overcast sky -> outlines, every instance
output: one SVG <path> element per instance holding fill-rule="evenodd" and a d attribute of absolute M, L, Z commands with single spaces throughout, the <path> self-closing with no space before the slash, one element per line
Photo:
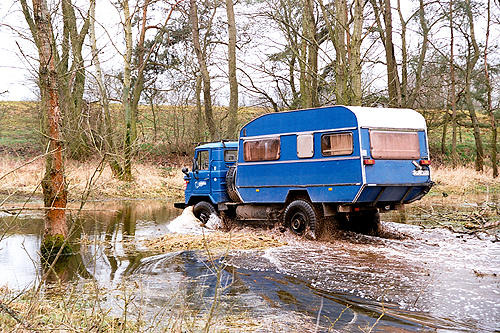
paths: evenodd
<path fill-rule="evenodd" d="M 26 60 L 25 57 L 36 57 L 36 50 L 30 41 L 21 38 L 19 33 L 28 34 L 27 25 L 20 9 L 19 0 L 0 0 L 0 9 L 0 65 L 0 100 L 36 100 L 38 93 L 33 74 L 34 70 L 30 67 L 36 62 Z M 116 50 L 113 45 L 117 43 L 121 47 L 122 38 L 117 12 L 108 0 L 99 0 L 97 4 L 97 22 L 103 22 L 108 32 L 108 36 L 97 24 L 98 46 L 103 47 L 105 51 L 101 56 L 101 61 L 105 70 L 118 69 L 122 61 L 116 54 Z M 251 63 L 264 54 L 261 49 L 255 48 L 246 50 L 245 52 L 239 51 L 240 63 L 244 61 L 240 57 L 247 57 L 244 62 Z M 408 0 L 402 0 L 404 14 L 409 16 L 417 2 Z M 485 20 L 476 18 L 478 40 L 482 40 L 484 36 Z M 380 65 L 369 70 L 378 72 L 368 74 L 380 77 L 382 84 L 385 78 L 384 67 Z M 498 43 L 498 31 L 496 27 L 492 32 L 489 44 Z M 263 27 L 261 33 L 262 37 L 271 40 L 276 38 L 269 38 L 270 28 Z M 223 68 L 227 66 L 224 61 L 225 55 L 221 53 L 220 58 L 221 64 L 214 68 L 216 72 L 218 67 Z M 409 37 L 409 46 L 418 47 L 417 39 L 413 34 L 413 39 Z M 444 28 L 440 33 L 446 39 L 449 30 Z M 392 17 L 396 24 L 398 18 L 395 12 Z M 247 11 L 240 5 L 235 9 L 242 11 Z M 395 44 L 399 43 L 399 38 L 395 32 Z M 274 40 L 275 46 L 280 47 L 279 41 Z M 325 59 L 331 58 L 329 54 L 324 54 Z M 90 59 L 88 47 L 86 59 Z M 379 56 L 383 55 L 383 49 L 380 49 Z M 111 42 L 109 37 L 116 38 Z M 324 52 L 330 53 L 327 47 Z M 86 0 L 84 8 L 88 7 Z"/>

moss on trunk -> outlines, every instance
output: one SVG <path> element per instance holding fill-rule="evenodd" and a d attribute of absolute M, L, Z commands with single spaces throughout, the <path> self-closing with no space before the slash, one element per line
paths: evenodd
<path fill-rule="evenodd" d="M 73 250 L 70 244 L 65 237 L 61 234 L 52 235 L 46 234 L 41 244 L 41 255 L 45 262 L 50 264 L 56 257 L 59 252 L 61 257 L 65 257 L 73 254 Z"/>

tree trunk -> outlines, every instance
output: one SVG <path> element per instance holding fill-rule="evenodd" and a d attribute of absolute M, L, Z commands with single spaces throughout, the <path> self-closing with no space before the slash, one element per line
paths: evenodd
<path fill-rule="evenodd" d="M 351 90 L 350 95 L 350 105 L 361 105 L 362 99 L 361 74 L 361 57 L 362 27 L 364 18 L 363 14 L 364 6 L 364 0 L 354 0 L 353 32 L 351 38 L 351 42 L 349 46 L 349 73 Z"/>
<path fill-rule="evenodd" d="M 407 107 L 408 89 L 408 57 L 406 37 L 407 26 L 407 22 L 405 21 L 402 13 L 400 0 L 397 0 L 397 9 L 399 16 L 401 27 L 401 52 L 402 56 L 401 73 L 401 94 L 402 106 Z"/>
<path fill-rule="evenodd" d="M 133 46 L 132 41 L 132 17 L 130 14 L 128 0 L 123 0 L 122 5 L 124 12 L 124 27 L 126 51 L 124 57 L 124 66 L 122 94 L 122 104 L 124 109 L 126 132 L 125 131 L 124 152 L 124 165 L 123 180 L 132 181 L 132 168 L 131 166 L 132 152 L 134 141 L 133 139 L 135 131 L 133 127 L 135 125 L 134 114 L 131 107 L 131 66 Z"/>
<path fill-rule="evenodd" d="M 473 70 L 479 58 L 479 48 L 475 37 L 474 26 L 474 22 L 470 5 L 470 0 L 466 0 L 466 9 L 469 22 L 469 26 L 470 36 L 473 48 L 473 51 L 468 53 L 467 59 L 466 70 L 465 95 L 466 101 L 473 127 L 473 131 L 476 147 L 476 159 L 475 163 L 477 171 L 483 171 L 483 162 L 484 154 L 479 125 L 472 99 L 471 87 Z"/>
<path fill-rule="evenodd" d="M 65 211 L 67 200 L 67 191 L 64 172 L 64 162 L 62 154 L 63 146 L 60 127 L 61 121 L 61 113 L 59 105 L 58 92 L 58 77 L 55 62 L 55 56 L 53 47 L 54 43 L 49 11 L 45 0 L 33 0 L 33 16 L 37 35 L 34 39 L 38 40 L 40 90 L 42 98 L 42 107 L 47 111 L 48 119 L 49 153 L 46 158 L 46 170 L 42 185 L 44 200 L 44 204 L 47 209 L 45 215 L 45 240 L 50 236 L 56 236 L 61 235 L 64 240 L 67 236 L 67 228 Z"/>
<path fill-rule="evenodd" d="M 230 92 L 229 111 L 229 119 L 228 134 L 229 138 L 237 138 L 237 128 L 238 122 L 237 118 L 238 106 L 238 84 L 236 74 L 236 33 L 237 35 L 236 28 L 233 4 L 233 0 L 226 0 L 226 9 L 228 20 L 228 71 Z"/>
<path fill-rule="evenodd" d="M 118 160 L 117 161 L 118 154 L 113 135 L 113 127 L 109 107 L 109 101 L 107 89 L 104 83 L 103 76 L 98 53 L 95 29 L 95 1 L 91 2 L 90 17 L 90 35 L 92 56 L 96 73 L 95 75 L 100 94 L 100 100 L 104 123 L 104 130 L 105 152 L 107 155 L 107 160 L 114 177 L 120 179 L 123 175 L 123 170 Z"/>
<path fill-rule="evenodd" d="M 497 129 L 495 115 L 493 111 L 492 102 L 492 87 L 489 73 L 488 62 L 487 55 L 488 57 L 488 46 L 490 30 L 491 14 L 491 2 L 492 1 L 488 0 L 487 9 L 487 26 L 485 42 L 484 60 L 485 74 L 487 93 L 487 109 L 490 121 L 491 127 L 491 141 L 490 145 L 491 150 L 490 155 L 492 165 L 493 173 L 493 178 L 498 177 L 497 144 Z"/>
<path fill-rule="evenodd" d="M 307 33 L 309 29 L 308 15 L 306 13 L 306 4 L 308 0 L 304 0 L 304 6 L 302 16 L 302 37 L 300 43 L 300 51 L 298 59 L 299 61 L 300 77 L 299 75 L 301 108 L 307 108 L 312 106 L 310 90 L 309 88 L 307 71 L 308 71 L 307 64 L 308 66 L 307 56 L 308 48 Z"/>
<path fill-rule="evenodd" d="M 448 113 L 446 110 L 445 113 L 443 116 L 443 125 L 441 141 L 441 152 L 444 156 L 447 152 L 446 145 L 446 141 L 448 125 L 449 117 L 448 118 Z"/>
<path fill-rule="evenodd" d="M 347 94 L 348 86 L 348 79 L 347 75 L 348 71 L 347 66 L 347 59 L 346 50 L 345 33 L 347 25 L 346 12 L 346 0 L 335 0 L 335 8 L 336 22 L 334 32 L 334 46 L 336 53 L 335 76 L 335 81 L 336 91 L 335 89 L 336 100 L 338 104 L 344 105 L 348 104 Z"/>
<path fill-rule="evenodd" d="M 383 16 L 385 25 L 385 44 L 386 60 L 387 70 L 388 88 L 389 100 L 388 104 L 392 107 L 399 107 L 402 105 L 401 96 L 401 90 L 395 56 L 394 47 L 392 36 L 393 33 L 392 28 L 392 17 L 390 0 L 384 0 Z"/>
<path fill-rule="evenodd" d="M 457 133 L 456 110 L 456 96 L 454 59 L 454 39 L 453 16 L 453 0 L 449 0 L 449 13 L 450 35 L 450 70 L 451 92 L 451 98 L 452 116 L 451 120 L 452 124 L 452 151 L 451 153 L 453 166 L 456 166 L 458 161 L 457 150 Z"/>
<path fill-rule="evenodd" d="M 131 116 L 132 142 L 135 143 L 137 136 L 137 125 L 136 125 L 138 113 L 138 106 L 144 87 L 144 69 L 149 58 L 149 54 L 146 55 L 144 46 L 145 40 L 147 17 L 147 11 L 150 4 L 150 0 L 144 0 L 142 11 L 141 29 L 139 35 L 139 40 L 135 48 L 136 56 L 135 68 L 137 73 L 137 76 L 133 83 L 132 95 L 130 104 L 132 117 Z"/>
<path fill-rule="evenodd" d="M 89 149 L 85 132 L 81 127 L 81 123 L 82 111 L 84 107 L 84 94 L 86 77 L 84 60 L 82 53 L 84 41 L 89 29 L 90 19 L 90 10 L 82 25 L 80 32 L 78 30 L 74 7 L 71 0 L 63 0 L 62 2 L 63 24 L 64 22 L 65 39 L 62 46 L 63 50 L 63 60 L 64 66 L 59 66 L 59 79 L 62 84 L 59 85 L 59 91 L 63 100 L 63 118 L 65 118 L 65 139 L 69 150 L 72 157 L 78 159 L 83 157 L 88 154 Z M 67 48 L 70 41 L 72 58 L 71 67 L 68 71 L 68 52 Z M 90 1 L 91 8 L 95 0 L 94 0 Z"/>
<path fill-rule="evenodd" d="M 211 98 L 210 75 L 207 66 L 206 57 L 206 53 L 202 51 L 200 42 L 198 16 L 198 8 L 195 0 L 190 0 L 190 8 L 189 15 L 191 23 L 191 29 L 195 53 L 197 57 L 202 79 L 203 85 L 204 107 L 206 120 L 210 135 L 210 139 L 214 140 L 218 139 L 216 128 L 213 117 L 212 103 Z"/>
<path fill-rule="evenodd" d="M 314 0 L 306 0 L 306 4 L 304 9 L 304 13 L 307 17 L 307 33 L 304 34 L 307 36 L 307 44 L 308 48 L 307 57 L 307 72 L 308 90 L 310 98 L 310 106 L 314 107 L 319 105 L 318 94 L 318 51 L 319 47 L 318 42 L 316 38 L 317 31 L 317 27 L 315 18 L 314 13 Z"/>
<path fill-rule="evenodd" d="M 196 74 L 195 95 L 196 99 L 196 113 L 195 120 L 196 118 L 195 135 L 195 139 L 198 143 L 204 141 L 202 137 L 201 128 L 202 127 L 198 125 L 202 123 L 202 106 L 201 99 L 202 85 L 202 81 L 201 74 L 197 73 L 199 74 Z"/>
<path fill-rule="evenodd" d="M 428 38 L 430 29 L 425 18 L 425 11 L 424 4 L 423 0 L 420 0 L 419 5 L 419 19 L 423 37 L 422 41 L 422 45 L 420 47 L 420 52 L 415 72 L 415 86 L 413 90 L 409 96 L 407 94 L 405 106 L 409 107 L 413 107 L 422 85 L 422 72 L 424 67 L 424 63 L 428 46 Z"/>

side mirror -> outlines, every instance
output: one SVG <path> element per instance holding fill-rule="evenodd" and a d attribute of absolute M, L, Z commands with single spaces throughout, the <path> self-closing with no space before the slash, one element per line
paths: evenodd
<path fill-rule="evenodd" d="M 188 169 L 187 167 L 183 167 L 181 171 L 187 176 L 189 176 Z"/>

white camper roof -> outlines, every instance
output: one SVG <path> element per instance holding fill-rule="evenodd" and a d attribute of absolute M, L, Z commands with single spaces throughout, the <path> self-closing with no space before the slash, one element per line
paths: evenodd
<path fill-rule="evenodd" d="M 426 130 L 426 123 L 424 117 L 419 113 L 413 110 L 409 109 L 380 108 L 353 106 L 344 106 L 353 112 L 356 116 L 358 121 L 359 127 L 380 128 L 396 128 L 407 129 Z"/>

